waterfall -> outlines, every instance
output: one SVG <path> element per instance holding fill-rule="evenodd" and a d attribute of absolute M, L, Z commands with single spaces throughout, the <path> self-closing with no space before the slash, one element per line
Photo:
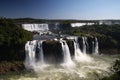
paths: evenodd
<path fill-rule="evenodd" d="M 74 57 L 76 61 L 78 61 L 78 62 L 91 62 L 92 60 L 91 57 L 88 56 L 86 53 L 86 44 L 88 45 L 87 40 L 86 38 L 82 37 L 83 40 L 83 47 L 85 48 L 83 49 L 85 52 L 81 52 L 81 50 L 79 46 L 78 37 L 73 38 L 75 39 L 75 41 L 73 41 L 74 42 L 74 53 L 75 54 Z M 86 44 L 85 43 L 86 43 Z"/>
<path fill-rule="evenodd" d="M 86 42 L 87 38 L 86 37 L 82 37 L 83 43 L 83 53 L 86 54 L 86 47 L 87 49 L 86 44 L 87 40 Z"/>
<path fill-rule="evenodd" d="M 38 43 L 39 55 L 39 60 L 42 65 L 44 62 L 44 58 L 43 49 L 42 45 L 43 41 L 41 41 L 39 42 Z"/>
<path fill-rule="evenodd" d="M 96 53 L 95 52 L 95 43 L 96 42 L 92 41 L 92 54 Z"/>
<path fill-rule="evenodd" d="M 27 43 L 25 45 L 26 57 L 25 62 L 31 61 L 30 60 L 30 55 L 29 54 L 31 50 L 30 51 L 29 41 L 27 41 Z"/>
<path fill-rule="evenodd" d="M 33 32 L 34 31 L 48 31 L 49 29 L 49 28 L 48 24 L 44 23 L 42 24 L 22 24 L 23 29 Z"/>
<path fill-rule="evenodd" d="M 68 69 L 75 66 L 75 65 L 71 57 L 71 55 L 74 55 L 74 60 L 80 62 L 89 62 L 91 61 L 91 57 L 87 54 L 86 55 L 86 50 L 89 46 L 87 45 L 89 45 L 87 41 L 87 38 L 86 37 L 82 37 L 83 47 L 83 51 L 81 51 L 79 44 L 78 37 L 69 37 L 66 39 L 70 39 L 70 42 L 72 39 L 73 43 L 74 53 L 72 53 L 72 49 L 70 54 L 69 46 L 68 45 L 66 41 L 61 38 L 60 40 L 59 40 L 55 38 L 54 41 L 59 41 L 61 44 L 62 53 L 60 54 L 61 56 L 61 60 L 63 59 L 63 61 L 62 65 L 63 67 L 67 67 Z M 32 70 L 37 71 L 43 69 L 45 64 L 44 57 L 45 57 L 45 60 L 47 60 L 47 55 L 49 55 L 48 53 L 46 54 L 45 52 L 46 57 L 44 55 L 43 46 L 43 41 L 40 41 L 35 40 L 31 41 L 28 41 L 25 45 L 26 56 L 25 63 L 25 67 L 29 69 L 34 69 Z M 96 39 L 92 41 L 92 50 L 93 54 L 98 54 L 98 42 L 97 38 L 93 38 Z M 50 56 L 55 57 L 57 57 L 55 56 L 59 57 L 59 55 L 53 53 L 53 56 L 51 53 Z M 71 49 L 72 47 L 70 45 L 70 47 Z M 47 45 L 46 48 L 48 48 Z M 62 59 L 62 54 L 63 56 L 63 57 Z M 73 44 L 69 44 L 71 45 Z"/>
<path fill-rule="evenodd" d="M 36 59 L 35 54 L 36 56 L 36 50 L 38 44 L 39 54 L 39 58 L 38 62 L 40 63 L 44 63 L 44 57 L 42 43 L 43 41 L 38 42 L 40 41 L 37 42 L 36 40 L 32 41 L 28 41 L 25 45 L 26 57 L 26 62 L 31 63 L 36 63 Z"/>
<path fill-rule="evenodd" d="M 85 37 L 86 49 L 86 53 L 89 52 L 89 45 L 87 39 L 87 37 Z"/>
<path fill-rule="evenodd" d="M 42 70 L 47 66 L 44 62 L 44 57 L 42 43 L 44 41 L 38 41 L 34 40 L 32 41 L 28 41 L 25 45 L 26 56 L 25 63 L 25 67 L 28 69 L 32 69 L 36 72 L 40 70 Z M 38 61 L 36 58 L 36 50 L 38 48 L 39 52 L 38 55 L 39 53 L 38 57 Z M 38 45 L 39 46 L 37 46 L 37 45 Z"/>
<path fill-rule="evenodd" d="M 98 54 L 98 41 L 96 37 L 95 38 L 95 54 Z"/>
<path fill-rule="evenodd" d="M 92 43 L 93 46 L 92 47 L 93 49 L 92 50 L 93 54 L 98 54 L 99 53 L 98 50 L 98 41 L 96 37 L 95 38 L 95 39 Z"/>
<path fill-rule="evenodd" d="M 75 60 L 78 60 L 79 59 L 82 54 L 83 56 L 83 54 L 80 49 L 79 46 L 78 37 L 75 37 L 75 40 L 73 40 L 74 44 L 74 56 Z"/>
<path fill-rule="evenodd" d="M 71 57 L 68 45 L 67 45 L 66 41 L 61 39 L 60 41 L 62 49 L 63 57 L 63 66 L 71 68 L 69 67 L 73 67 L 74 64 L 71 58 Z"/>
<path fill-rule="evenodd" d="M 26 57 L 25 62 L 25 66 L 29 68 L 31 68 L 34 64 L 35 66 L 35 61 L 36 61 L 35 57 L 36 49 L 36 40 L 32 41 L 28 41 L 25 45 Z"/>

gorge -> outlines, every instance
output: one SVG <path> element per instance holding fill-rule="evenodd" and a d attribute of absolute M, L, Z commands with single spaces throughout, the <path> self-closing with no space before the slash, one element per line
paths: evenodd
<path fill-rule="evenodd" d="M 86 50 L 89 50 L 89 43 L 87 43 L 87 38 L 85 37 L 81 37 L 82 41 L 82 45 L 80 45 L 82 49 L 83 48 L 82 50 L 80 49 L 78 39 L 80 37 L 75 37 L 76 36 L 72 37 L 67 37 L 67 39 L 71 42 L 73 43 L 69 44 L 69 45 L 74 44 L 74 45 L 70 47 L 74 48 L 73 51 L 75 53 L 72 53 L 72 50 L 70 50 L 68 45 L 66 41 L 67 40 L 63 40 L 62 38 L 56 40 L 52 40 L 48 42 L 53 42 L 53 45 L 51 47 L 57 44 L 54 44 L 57 42 L 61 45 L 57 48 L 53 49 L 54 51 L 53 50 L 51 55 L 48 53 L 52 51 L 47 50 L 47 52 L 46 49 L 46 47 L 50 48 L 48 46 L 44 47 L 45 44 L 44 43 L 46 43 L 46 41 L 32 40 L 34 41 L 28 41 L 25 46 L 26 55 L 25 66 L 32 68 L 34 71 L 34 67 L 32 66 L 36 66 L 38 62 L 40 65 L 38 66 L 42 66 L 42 64 L 46 61 L 48 64 L 49 62 L 50 61 L 53 63 L 55 60 L 57 64 L 58 63 L 57 61 L 60 60 L 59 62 L 64 63 L 65 63 L 68 67 L 70 62 L 70 64 L 74 64 L 73 63 L 72 57 L 75 61 L 76 60 L 80 61 L 83 57 L 83 62 L 84 60 L 87 61 L 88 52 L 91 53 L 88 51 Z M 93 55 L 96 54 L 97 56 L 98 52 L 98 43 L 97 38 L 93 38 L 93 41 L 90 43 L 95 43 L 90 46 L 92 46 L 91 50 Z M 51 60 L 47 60 L 47 58 L 46 57 L 47 56 L 49 55 L 49 57 Z M 61 49 L 59 53 L 54 53 L 59 50 L 60 49 Z M 51 43 L 47 43 L 46 45 L 48 45 Z M 45 55 L 45 54 L 47 55 L 45 57 Z M 61 56 L 61 57 L 59 56 L 60 54 Z M 43 60 L 46 59 L 45 61 Z M 47 53 L 43 53 L 45 52 Z M 29 63 L 29 67 L 28 65 Z"/>
<path fill-rule="evenodd" d="M 22 68 L 19 70 L 23 72 L 19 72 L 16 68 L 10 68 L 11 72 L 13 69 L 13 72 L 6 74 L 5 77 L 2 74 L 3 77 L 0 76 L 1 79 L 16 80 L 16 79 L 21 80 L 45 80 L 49 79 L 56 80 L 64 80 L 68 79 L 73 80 L 88 80 L 101 79 L 104 77 L 112 75 L 115 72 L 113 72 L 108 68 L 111 68 L 114 63 L 114 62 L 118 57 L 118 55 L 110 55 L 110 52 L 115 53 L 113 51 L 108 51 L 110 50 L 114 49 L 119 48 L 118 44 L 116 47 L 116 39 L 105 34 L 99 34 L 95 32 L 99 26 L 100 25 L 94 26 L 96 25 L 85 26 L 78 28 L 70 28 L 70 26 L 68 25 L 70 24 L 63 24 L 57 23 L 50 25 L 46 23 L 38 23 L 32 24 L 34 23 L 30 23 L 26 24 L 21 24 L 21 27 L 26 30 L 33 35 L 32 39 L 26 39 L 23 44 L 22 43 L 23 48 L 19 48 L 14 45 L 16 52 L 16 54 L 12 54 L 12 50 L 7 57 L 5 56 L 9 53 L 3 48 L 4 52 L 6 53 L 1 55 L 3 55 L 0 59 L 3 60 L 9 59 L 6 61 L 14 60 L 18 60 L 16 61 L 22 60 L 22 67 L 15 63 L 14 62 L 15 66 L 18 65 L 18 69 Z M 16 30 L 18 29 L 15 29 L 16 32 L 14 33 L 16 37 L 23 36 L 23 40 L 28 37 L 28 35 L 22 34 L 16 36 L 17 31 Z M 82 33 L 82 35 L 67 34 L 67 31 L 72 31 L 69 33 Z M 25 50 L 24 52 L 20 52 L 21 50 Z M 13 41 L 17 41 L 18 38 L 14 38 L 17 39 Z M 21 38 L 20 40 L 17 42 L 21 42 Z M 101 24 L 100 28 L 102 28 Z M 86 32 L 82 32 L 86 30 Z M 104 55 L 107 53 L 108 55 Z M 65 26 L 69 26 L 69 27 L 67 27 Z M 107 51 L 109 52 L 105 52 L 105 51 Z M 15 70 L 15 75 L 14 73 Z"/>
<path fill-rule="evenodd" d="M 59 80 L 63 79 L 63 80 L 68 78 L 69 79 L 75 80 L 76 79 L 85 80 L 89 80 L 96 79 L 96 77 L 101 79 L 103 77 L 111 75 L 111 71 L 109 69 L 111 65 L 116 58 L 116 57 L 109 57 L 104 55 L 99 52 L 99 43 L 100 39 L 98 36 L 98 38 L 94 36 L 87 37 L 85 36 L 75 36 L 65 35 L 63 34 L 59 36 L 61 37 L 57 37 L 44 40 L 39 40 L 39 39 L 31 41 L 28 41 L 25 46 L 26 55 L 25 64 L 26 69 L 31 70 L 38 74 L 37 78 L 34 79 L 42 79 L 44 80 L 48 78 L 53 80 L 55 79 Z M 26 79 L 25 75 L 20 78 L 22 79 Z M 40 76 L 43 74 L 44 74 L 44 76 Z M 50 75 L 50 76 L 48 75 L 49 73 Z M 29 78 L 32 79 L 34 78 Z M 95 75 L 96 74 L 98 75 Z M 94 77 L 91 77 L 92 76 Z"/>
<path fill-rule="evenodd" d="M 92 38 L 73 36 L 64 37 L 64 38 L 45 40 L 38 40 L 28 41 L 25 45 L 26 56 L 25 63 L 24 62 L 26 69 L 34 71 L 38 75 L 36 78 L 34 77 L 29 77 L 30 80 L 35 79 L 46 80 L 47 79 L 55 79 L 59 80 L 63 79 L 63 80 L 68 78 L 69 79 L 75 80 L 77 79 L 84 80 L 82 79 L 86 80 L 90 79 L 90 80 L 98 78 L 102 78 L 102 77 L 110 75 L 111 71 L 110 72 L 109 68 L 115 58 L 104 56 L 106 55 L 99 55 L 99 43 L 97 39 L 97 37 L 90 37 Z M 25 76 L 21 76 L 20 79 L 27 80 L 25 79 L 29 79 Z M 95 76 L 96 73 L 99 76 Z M 44 75 L 44 76 L 41 75 L 45 74 Z M 93 73 L 95 72 L 95 74 Z M 48 46 L 49 45 L 51 46 Z M 53 47 L 54 46 L 56 47 Z M 53 53 L 50 53 L 51 52 Z M 107 60 L 104 60 L 105 59 Z M 94 77 L 91 77 L 92 76 Z"/>

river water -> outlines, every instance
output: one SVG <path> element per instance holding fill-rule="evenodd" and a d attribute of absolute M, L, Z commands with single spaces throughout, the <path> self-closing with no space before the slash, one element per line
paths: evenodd
<path fill-rule="evenodd" d="M 113 63 L 117 58 L 117 56 L 115 55 L 109 56 L 111 55 L 90 55 L 89 58 L 91 59 L 87 60 L 82 61 L 82 60 L 78 62 L 79 61 L 74 61 L 74 66 L 70 67 L 71 66 L 63 66 L 63 64 L 44 64 L 46 65 L 43 69 L 39 69 L 39 70 L 35 72 L 33 71 L 29 71 L 25 70 L 24 72 L 18 73 L 13 73 L 13 72 L 6 75 L 1 76 L 0 79 L 1 80 L 99 80 L 99 79 L 104 77 L 106 76 L 110 76 L 112 73 L 110 69 L 110 68 L 113 64 Z"/>

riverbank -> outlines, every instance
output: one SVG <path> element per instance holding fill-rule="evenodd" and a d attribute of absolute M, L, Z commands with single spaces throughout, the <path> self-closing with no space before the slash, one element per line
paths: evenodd
<path fill-rule="evenodd" d="M 23 62 L 24 61 L 0 61 L 0 75 L 3 75 L 9 72 L 19 72 L 25 69 Z"/>

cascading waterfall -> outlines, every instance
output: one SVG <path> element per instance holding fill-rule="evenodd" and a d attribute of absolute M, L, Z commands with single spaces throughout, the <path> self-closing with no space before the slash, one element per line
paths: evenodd
<path fill-rule="evenodd" d="M 102 78 L 110 75 L 114 73 L 109 70 L 109 67 L 113 66 L 112 65 L 113 61 L 115 61 L 117 57 L 116 58 L 112 56 L 103 56 L 105 55 L 97 56 L 95 55 L 89 56 L 89 53 L 88 55 L 86 50 L 86 52 L 82 52 L 83 49 L 80 49 L 84 47 L 84 50 L 90 47 L 88 50 L 92 51 L 93 48 L 94 53 L 98 54 L 98 41 L 97 37 L 95 38 L 91 38 L 93 37 L 85 38 L 84 36 L 84 39 L 76 37 L 69 38 L 71 39 L 66 41 L 61 39 L 60 40 L 56 38 L 53 40 L 48 40 L 44 41 L 44 45 L 42 41 L 37 40 L 29 41 L 25 44 L 26 58 L 25 63 L 25 67 L 28 69 L 33 70 L 36 72 L 35 74 L 31 72 L 25 72 L 24 75 L 16 75 L 9 78 L 12 80 L 17 80 L 15 79 L 22 80 L 49 80 L 47 79 L 54 80 L 92 80 L 102 79 Z M 61 64 L 56 63 L 54 64 L 50 63 L 49 66 L 43 66 L 46 62 L 47 64 L 47 60 L 50 60 L 52 57 L 52 60 L 56 60 L 56 62 L 63 59 L 63 64 L 59 65 Z M 72 60 L 71 56 L 75 58 L 75 59 Z M 4 80 L 8 79 L 9 75 L 6 79 L 2 79 Z M 61 60 L 60 63 L 62 62 Z M 87 42 L 88 40 L 88 44 Z M 62 49 L 62 53 L 61 51 Z M 48 59 L 49 57 L 50 59 Z M 44 60 L 45 58 L 45 62 Z M 92 62 L 91 60 L 92 58 Z M 41 70 L 42 68 L 42 72 Z M 72 49 L 73 48 L 75 49 Z M 56 58 L 53 58 L 54 57 Z"/>
<path fill-rule="evenodd" d="M 23 29 L 33 32 L 34 31 L 48 31 L 49 29 L 49 28 L 48 24 L 44 23 L 42 24 L 22 24 Z"/>
<path fill-rule="evenodd" d="M 44 57 L 43 50 L 43 46 L 42 45 L 43 41 L 42 41 L 38 42 L 39 55 L 39 60 L 41 63 L 42 65 L 44 62 Z"/>
<path fill-rule="evenodd" d="M 79 47 L 78 38 L 79 37 L 75 37 L 75 40 L 73 40 L 74 44 L 74 52 L 75 56 L 74 54 L 75 60 L 79 60 L 79 59 L 83 54 L 80 49 Z"/>
<path fill-rule="evenodd" d="M 86 37 L 82 37 L 83 43 L 83 53 L 86 54 Z"/>
<path fill-rule="evenodd" d="M 83 41 L 80 37 L 80 40 L 78 40 L 78 37 L 72 37 L 71 40 L 66 40 L 60 39 L 60 40 L 55 38 L 54 40 L 50 40 L 52 43 L 53 48 L 52 49 L 50 45 L 49 47 L 49 43 L 51 46 L 51 42 L 50 43 L 47 39 L 44 43 L 44 45 L 43 45 L 43 41 L 35 41 L 37 40 L 32 41 L 28 41 L 25 46 L 26 54 L 25 67 L 28 69 L 33 70 L 38 73 L 37 74 L 36 76 L 30 76 L 32 75 L 31 72 L 29 76 L 28 77 L 29 72 L 27 75 L 23 76 L 25 75 L 19 76 L 20 80 L 24 80 L 28 79 L 33 80 L 33 79 L 38 80 L 47 80 L 45 79 L 57 80 L 55 79 L 59 80 L 63 79 L 64 80 L 69 79 L 76 80 L 80 79 L 81 80 L 93 80 L 97 79 L 96 76 L 97 73 L 98 77 L 103 76 L 108 74 L 109 76 L 110 72 L 108 68 L 111 67 L 111 62 L 112 64 L 113 59 L 105 58 L 107 57 L 103 55 L 99 56 L 94 55 L 90 56 L 86 53 L 83 53 L 81 48 L 83 47 L 87 49 L 89 45 L 89 47 L 93 47 L 93 48 L 94 53 L 98 53 L 98 42 L 97 38 L 89 39 L 91 38 L 87 38 L 86 40 L 85 36 Z M 51 57 L 56 57 L 53 59 L 57 61 L 57 58 L 63 59 L 63 63 L 61 65 L 59 64 L 51 65 L 50 63 L 49 67 L 44 63 L 47 62 L 47 58 Z M 57 54 L 57 51 L 53 51 L 53 55 L 51 50 L 55 50 L 57 46 L 58 49 L 59 48 L 60 52 L 59 50 Z M 71 56 L 74 56 L 75 59 L 72 60 Z M 55 41 L 55 45 L 54 46 L 54 41 Z M 90 51 L 92 48 L 89 48 Z M 79 43 L 79 41 L 80 41 L 82 42 Z M 81 43 L 84 43 L 84 45 L 82 44 Z M 73 48 L 74 46 L 74 49 L 70 49 Z M 44 66 L 43 66 L 44 64 L 46 65 Z M 62 49 L 62 54 L 61 52 Z M 96 39 L 94 40 L 92 39 Z M 73 44 L 72 42 L 73 40 Z M 88 44 L 87 42 L 88 40 Z M 68 45 L 67 43 L 68 41 Z M 44 47 L 44 51 L 43 49 Z M 48 49 L 48 53 L 47 51 Z M 44 60 L 45 58 L 45 62 Z M 92 43 L 94 44 L 91 44 Z"/>
<path fill-rule="evenodd" d="M 43 43 L 43 41 L 35 41 L 37 40 L 32 41 L 28 41 L 25 46 L 26 54 L 25 67 L 28 69 L 33 70 L 37 73 L 27 71 L 22 73 L 20 72 L 21 75 L 18 74 L 14 72 L 13 74 L 11 73 L 10 75 L 8 74 L 2 77 L 1 75 L 0 79 L 5 80 L 9 79 L 12 80 L 48 80 L 48 79 L 53 80 L 96 80 L 101 79 L 104 77 L 108 77 L 112 75 L 113 73 L 109 68 L 113 66 L 114 61 L 119 57 L 115 55 L 115 56 L 104 55 L 104 54 L 100 56 L 93 55 L 91 56 L 86 56 L 89 54 L 84 54 L 80 49 L 83 44 L 81 44 L 82 42 L 82 39 L 78 40 L 78 37 L 72 37 L 71 40 L 68 40 L 68 44 L 66 43 L 67 41 L 59 39 L 49 40 L 52 41 L 53 42 L 52 44 L 53 48 L 52 46 L 51 48 L 51 42 L 48 41 L 48 40 L 44 42 L 44 45 L 42 45 Z M 57 61 L 56 58 L 60 58 L 60 60 L 63 59 L 64 63 L 60 65 L 60 64 L 51 65 L 43 66 L 44 64 L 41 63 L 45 63 L 44 60 L 44 58 L 46 62 L 46 57 L 47 59 L 49 55 L 50 59 L 52 57 L 57 57 L 53 59 Z M 97 38 L 87 38 L 88 44 L 90 48 L 88 49 L 91 50 L 93 46 L 93 49 L 94 53 L 98 53 L 98 42 Z M 71 54 L 73 56 L 80 61 L 82 61 L 83 62 L 78 62 L 74 60 L 72 62 L 71 58 Z M 56 47 L 63 51 L 63 56 L 61 55 L 62 53 L 59 53 L 62 51 L 58 51 L 58 53 L 54 51 L 56 48 Z M 90 62 L 86 62 L 86 61 L 90 61 L 91 57 L 93 59 L 95 59 Z M 85 41 L 86 47 L 88 47 L 86 42 Z M 72 48 L 74 47 L 74 49 L 70 50 L 68 50 Z M 54 43 L 55 40 L 55 46 L 53 45 Z M 53 50 L 53 54 L 52 52 L 51 50 Z M 80 45 L 80 47 L 79 48 L 79 43 Z M 80 44 L 79 42 L 80 41 L 81 41 Z M 73 39 L 73 44 L 72 42 Z M 71 51 L 74 50 L 76 51 Z M 74 46 L 73 45 L 74 42 Z M 62 46 L 62 50 L 61 48 Z M 44 51 L 43 49 L 44 47 Z M 72 69 L 71 67 L 72 65 Z M 41 70 L 42 68 L 42 72 Z M 50 47 L 49 45 L 50 44 Z M 74 53 L 76 54 L 73 54 Z"/>
<path fill-rule="evenodd" d="M 32 69 L 37 72 L 37 71 L 42 70 L 43 70 L 44 66 L 45 68 L 46 66 L 44 62 L 44 57 L 42 43 L 44 41 L 39 41 L 33 40 L 35 41 L 29 41 L 25 44 L 26 58 L 25 63 L 25 67 L 28 69 Z M 39 56 L 37 61 L 36 57 L 36 51 L 37 47 L 39 49 L 39 54 L 38 52 Z M 38 45 L 39 46 L 37 46 L 37 45 Z"/>
<path fill-rule="evenodd" d="M 96 37 L 95 38 L 95 54 L 96 54 L 100 53 L 98 51 L 98 41 Z"/>
<path fill-rule="evenodd" d="M 96 42 L 92 41 L 92 54 L 96 53 L 95 52 L 95 43 Z"/>
<path fill-rule="evenodd" d="M 36 45 L 36 40 L 32 41 L 28 41 L 25 45 L 26 56 L 25 65 L 27 68 L 31 68 L 35 63 L 35 59 Z M 29 65 L 31 66 L 28 66 Z"/>
<path fill-rule="evenodd" d="M 38 68 L 39 69 L 41 70 L 41 66 L 43 66 L 45 64 L 44 59 L 43 44 L 42 46 L 43 41 L 40 41 L 35 40 L 31 41 L 28 41 L 25 46 L 26 55 L 25 66 L 29 69 L 34 69 L 36 72 Z M 82 37 L 83 48 L 82 50 L 84 51 L 81 51 L 79 44 L 78 37 L 70 37 L 66 39 L 70 39 L 73 40 L 74 52 L 74 60 L 80 62 L 91 62 L 92 60 L 90 56 L 87 55 L 89 54 L 86 54 L 86 51 L 89 46 L 88 41 L 87 43 L 87 39 L 86 37 Z M 61 38 L 60 40 L 56 39 L 53 40 L 55 41 L 59 41 L 61 44 L 62 49 L 62 53 L 61 53 L 63 56 L 63 63 L 62 65 L 68 68 L 73 67 L 75 65 L 71 57 L 71 55 L 68 44 L 67 45 L 66 41 Z M 92 53 L 94 54 L 98 54 L 98 41 L 96 37 L 94 39 L 96 40 L 92 41 Z"/>
<path fill-rule="evenodd" d="M 74 66 L 74 64 L 71 58 L 71 57 L 68 45 L 67 45 L 66 41 L 61 39 L 60 42 L 62 47 L 63 59 L 63 64 L 62 65 L 68 68 L 70 68 Z"/>
<path fill-rule="evenodd" d="M 87 37 L 85 37 L 86 48 L 86 52 L 87 54 L 87 50 L 89 53 L 88 49 L 89 51 L 89 45 L 87 39 Z"/>
<path fill-rule="evenodd" d="M 93 60 L 86 54 L 86 44 L 85 43 L 86 39 L 83 37 L 82 36 L 83 42 L 83 46 L 85 49 L 83 49 L 85 52 L 81 52 L 81 50 L 79 46 L 78 37 L 75 37 L 75 41 L 73 41 L 74 43 L 74 53 L 75 55 L 74 56 L 75 60 L 82 62 L 91 62 Z"/>
<path fill-rule="evenodd" d="M 96 37 L 95 36 L 95 40 L 93 41 L 92 42 L 92 53 L 94 54 L 98 54 L 99 53 L 98 50 L 98 41 Z"/>

